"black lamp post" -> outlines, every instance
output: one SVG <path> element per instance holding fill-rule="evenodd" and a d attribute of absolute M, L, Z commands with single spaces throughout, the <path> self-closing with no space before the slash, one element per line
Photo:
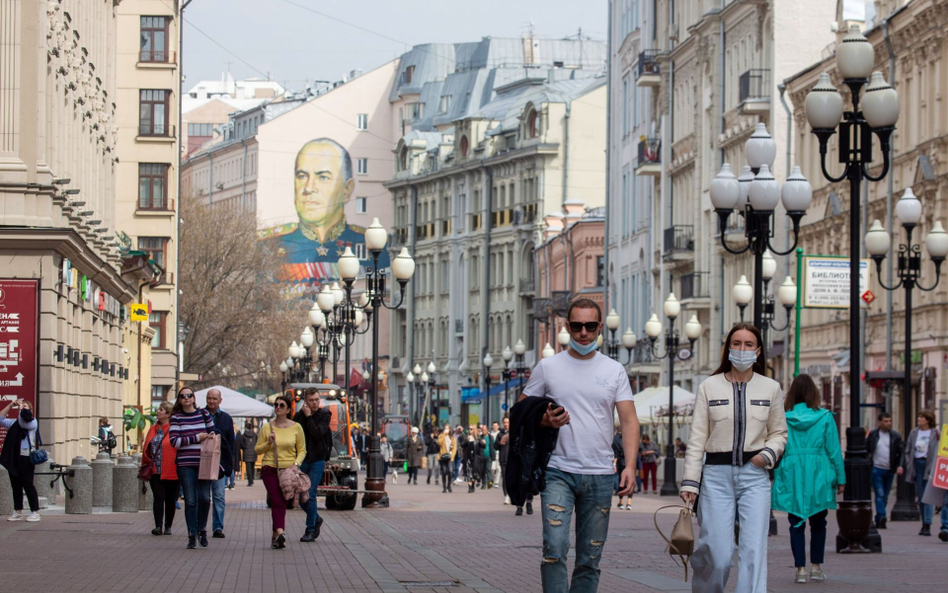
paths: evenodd
<path fill-rule="evenodd" d="M 490 370 L 494 361 L 490 353 L 486 353 L 482 361 L 483 365 L 483 371 L 485 386 L 485 395 L 484 404 L 485 408 L 484 421 L 484 426 L 490 427 L 490 397 L 491 379 Z"/>
<path fill-rule="evenodd" d="M 860 269 L 860 187 L 863 180 L 880 181 L 888 174 L 891 161 L 890 141 L 899 113 L 898 95 L 885 81 L 880 72 L 872 73 L 875 57 L 873 47 L 860 32 L 858 25 L 852 25 L 848 34 L 837 47 L 836 62 L 839 74 L 850 91 L 852 109 L 845 112 L 842 96 L 831 82 L 828 73 L 821 74 L 818 82 L 806 97 L 805 106 L 806 117 L 819 142 L 822 174 L 832 184 L 848 179 L 850 188 L 850 275 L 855 280 Z M 866 446 L 866 432 L 860 425 L 863 353 L 860 338 L 860 282 L 853 280 L 850 284 L 850 420 L 847 428 L 845 469 L 847 478 L 844 499 L 837 514 L 840 532 L 837 538 L 837 551 L 852 553 L 870 551 L 881 552 L 881 538 L 875 531 L 871 536 L 871 465 Z M 839 162 L 846 166 L 840 176 L 829 174 L 826 164 L 829 140 L 837 131 L 839 126 Z M 869 169 L 872 158 L 872 140 L 874 134 L 878 137 L 883 161 L 878 175 L 870 174 Z M 860 91 L 868 83 L 863 101 L 860 106 Z"/>
<path fill-rule="evenodd" d="M 669 363 L 669 381 L 668 435 L 664 473 L 664 481 L 661 491 L 661 496 L 677 496 L 679 491 L 676 479 L 676 462 L 674 448 L 674 363 L 675 359 L 686 360 L 692 358 L 695 342 L 702 332 L 702 327 L 695 314 L 685 325 L 685 334 L 689 341 L 689 348 L 679 349 L 679 332 L 674 327 L 674 323 L 680 312 L 680 303 L 672 292 L 664 303 L 663 310 L 670 323 L 665 332 L 665 353 L 659 356 L 656 346 L 657 339 L 662 332 L 662 324 L 654 313 L 646 324 L 645 330 L 649 340 L 652 356 L 658 359 L 667 358 Z"/>
<path fill-rule="evenodd" d="M 912 425 L 911 403 L 912 385 L 911 374 L 912 332 L 912 291 L 915 287 L 925 292 L 934 290 L 939 284 L 941 266 L 948 254 L 948 235 L 937 220 L 925 240 L 927 250 L 935 267 L 935 280 L 931 287 L 924 287 L 919 283 L 922 261 L 920 244 L 912 244 L 912 235 L 922 216 L 922 204 L 909 187 L 905 191 L 896 206 L 896 213 L 907 235 L 906 243 L 899 246 L 898 261 L 899 282 L 892 287 L 883 283 L 882 264 L 891 245 L 891 237 L 882 226 L 880 220 L 875 220 L 866 235 L 865 242 L 866 248 L 876 265 L 880 285 L 886 290 L 893 291 L 903 288 L 905 297 L 905 324 L 904 371 L 902 393 L 902 411 L 905 435 L 911 431 Z M 918 507 L 914 504 L 915 496 L 914 485 L 904 479 L 904 474 L 897 477 L 897 499 L 891 514 L 892 521 L 914 521 L 919 519 Z"/>

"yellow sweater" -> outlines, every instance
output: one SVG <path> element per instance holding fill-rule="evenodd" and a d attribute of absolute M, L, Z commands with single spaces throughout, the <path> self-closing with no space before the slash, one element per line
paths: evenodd
<path fill-rule="evenodd" d="M 306 455 L 305 437 L 302 426 L 296 422 L 286 428 L 272 427 L 273 431 L 276 435 L 276 448 L 278 452 L 278 462 L 281 469 L 288 468 L 295 464 L 301 465 Z M 270 424 L 266 423 L 259 431 L 255 450 L 258 455 L 263 455 L 261 463 L 262 466 L 276 467 L 273 450 L 269 442 L 269 436 L 271 432 Z"/>

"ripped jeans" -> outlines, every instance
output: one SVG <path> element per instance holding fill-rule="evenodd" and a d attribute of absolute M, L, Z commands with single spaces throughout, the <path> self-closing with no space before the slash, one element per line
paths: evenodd
<path fill-rule="evenodd" d="M 567 473 L 548 466 L 545 475 L 545 487 L 541 495 L 543 530 L 543 557 L 541 563 L 541 580 L 544 593 L 592 593 L 597 592 L 600 572 L 599 563 L 607 536 L 613 488 L 613 475 L 588 475 Z M 568 575 L 566 560 L 570 543 L 570 523 L 574 514 L 576 518 L 576 558 L 571 584 Z"/>

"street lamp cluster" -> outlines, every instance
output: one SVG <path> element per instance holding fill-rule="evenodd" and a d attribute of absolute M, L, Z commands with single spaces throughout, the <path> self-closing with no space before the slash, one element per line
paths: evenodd
<path fill-rule="evenodd" d="M 424 371 L 419 364 L 415 364 L 413 368 L 406 376 L 406 380 L 409 385 L 409 394 L 414 387 L 417 391 L 417 399 L 420 403 L 415 415 L 416 417 L 412 419 L 415 426 L 420 426 L 428 413 L 428 404 L 430 400 L 430 394 L 436 384 L 435 371 L 436 373 L 436 365 L 431 360 Z"/>

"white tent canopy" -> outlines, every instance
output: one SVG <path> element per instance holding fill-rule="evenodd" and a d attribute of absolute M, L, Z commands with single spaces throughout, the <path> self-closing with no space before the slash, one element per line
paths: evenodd
<path fill-rule="evenodd" d="M 641 424 L 650 424 L 658 422 L 667 422 L 667 411 L 669 400 L 669 388 L 665 386 L 647 388 L 635 394 L 635 403 L 637 415 Z M 695 398 L 694 394 L 676 385 L 673 392 L 675 412 L 689 414 L 693 408 Z M 617 412 L 614 420 L 618 427 L 619 422 Z M 660 410 L 665 412 L 662 416 L 658 415 Z"/>
<path fill-rule="evenodd" d="M 219 385 L 195 392 L 196 406 L 202 408 L 206 406 L 206 396 L 209 390 L 216 389 L 220 391 L 222 396 L 221 409 L 236 418 L 269 418 L 273 416 L 273 407 L 234 390 Z"/>

